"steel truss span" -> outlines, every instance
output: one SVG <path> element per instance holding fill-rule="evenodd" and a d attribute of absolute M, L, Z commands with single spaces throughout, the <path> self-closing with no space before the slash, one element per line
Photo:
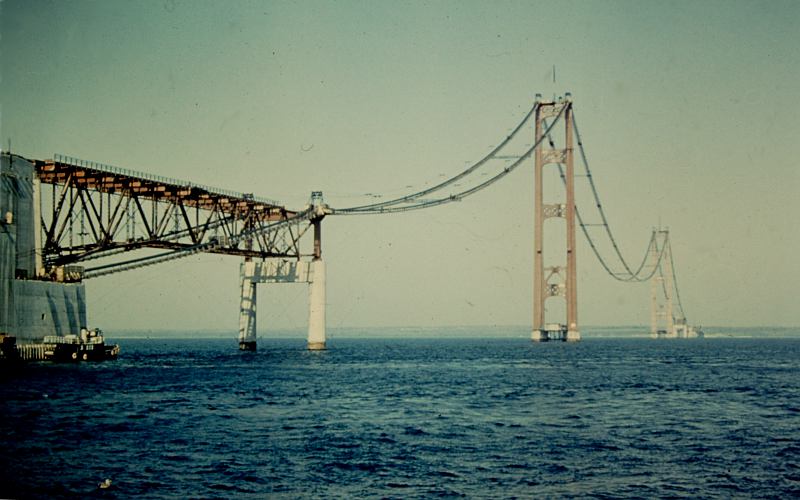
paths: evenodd
<path fill-rule="evenodd" d="M 308 221 L 315 217 L 309 210 L 292 211 L 271 201 L 245 193 L 238 193 L 126 170 L 64 156 L 56 155 L 54 160 L 37 161 L 35 167 L 40 191 L 42 258 L 45 271 L 77 264 L 89 266 L 80 278 L 87 278 L 135 268 L 199 252 L 235 255 L 247 258 L 261 258 L 278 257 L 299 259 L 302 255 L 300 241 L 311 226 Z M 108 263 L 97 263 L 93 268 L 91 261 L 145 248 L 167 250 L 163 253 Z"/>

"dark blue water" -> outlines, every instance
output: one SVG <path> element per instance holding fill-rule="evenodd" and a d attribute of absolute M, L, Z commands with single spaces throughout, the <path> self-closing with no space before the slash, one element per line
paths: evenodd
<path fill-rule="evenodd" d="M 325 352 L 306 352 L 302 340 L 263 340 L 257 353 L 240 353 L 234 340 L 124 340 L 122 357 L 116 362 L 72 365 L 35 364 L 15 373 L 4 372 L 0 389 L 3 431 L 0 440 L 0 497 L 38 498 L 150 498 L 379 497 L 413 498 L 447 496 L 487 497 L 702 498 L 787 498 L 800 496 L 800 340 L 707 339 L 703 340 L 588 339 L 576 345 L 533 344 L 524 339 L 470 340 L 338 340 Z M 105 478 L 113 482 L 109 489 L 97 488 Z"/>

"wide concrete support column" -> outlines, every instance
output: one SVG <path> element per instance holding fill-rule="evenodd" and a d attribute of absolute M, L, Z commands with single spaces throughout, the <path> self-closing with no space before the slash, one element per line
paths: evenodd
<path fill-rule="evenodd" d="M 242 267 L 242 289 L 240 305 L 239 340 L 239 346 L 240 350 L 255 351 L 257 347 L 256 324 L 256 303 L 257 305 L 256 289 L 257 283 L 244 271 L 250 263 L 246 262 Z"/>
<path fill-rule="evenodd" d="M 323 260 L 315 260 L 310 263 L 312 279 L 309 284 L 309 312 L 307 345 L 309 350 L 326 350 L 326 275 L 325 264 Z"/>

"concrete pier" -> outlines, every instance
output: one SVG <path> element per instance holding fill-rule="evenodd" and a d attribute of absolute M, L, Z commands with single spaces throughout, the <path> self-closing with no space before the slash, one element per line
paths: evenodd
<path fill-rule="evenodd" d="M 241 287 L 239 330 L 239 349 L 253 351 L 257 349 L 257 285 L 261 283 L 308 283 L 309 300 L 308 329 L 307 345 L 310 350 L 326 349 L 326 328 L 325 313 L 326 293 L 325 276 L 326 272 L 325 263 L 321 259 L 310 261 L 288 261 L 280 259 L 269 259 L 262 262 L 244 261 L 240 267 Z"/>
<path fill-rule="evenodd" d="M 311 271 L 311 280 L 309 283 L 309 312 L 308 329 L 307 346 L 309 350 L 322 350 L 326 349 L 326 314 L 325 301 L 326 303 L 325 261 L 321 260 L 315 260 L 310 263 Z"/>
<path fill-rule="evenodd" d="M 566 325 L 558 324 L 548 324 L 542 329 L 535 329 L 532 331 L 531 340 L 535 342 L 562 341 L 571 342 L 577 342 L 581 340 L 580 333 L 576 330 L 569 330 Z"/>
<path fill-rule="evenodd" d="M 548 341 L 549 339 L 546 333 L 547 332 L 545 332 L 541 330 L 535 329 L 532 331 L 531 340 L 534 342 L 541 342 Z"/>
<path fill-rule="evenodd" d="M 256 282 L 250 277 L 246 276 L 247 263 L 241 266 L 242 287 L 240 305 L 239 338 L 239 346 L 240 350 L 255 351 L 257 347 L 256 324 L 257 305 Z"/>

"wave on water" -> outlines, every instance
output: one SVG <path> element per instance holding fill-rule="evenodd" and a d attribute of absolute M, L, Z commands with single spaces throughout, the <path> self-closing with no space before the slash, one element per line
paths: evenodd
<path fill-rule="evenodd" d="M 426 498 L 433 496 L 502 497 L 797 497 L 800 493 L 800 406 L 800 339 L 711 339 L 680 341 L 637 339 L 595 339 L 575 344 L 537 344 L 514 338 L 333 339 L 327 352 L 308 354 L 302 338 L 261 340 L 258 352 L 239 352 L 234 339 L 127 339 L 118 361 L 72 365 L 30 364 L 15 372 L 3 371 L 0 398 L 4 427 L 0 443 L 0 498 L 155 498 L 372 497 Z"/>

